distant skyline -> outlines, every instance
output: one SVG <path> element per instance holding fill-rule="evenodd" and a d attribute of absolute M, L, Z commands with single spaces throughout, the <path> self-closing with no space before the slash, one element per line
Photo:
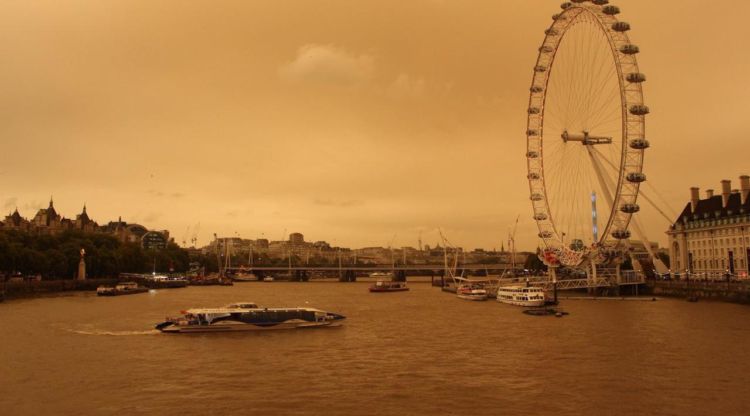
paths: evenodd
<path fill-rule="evenodd" d="M 78 214 L 85 202 L 90 216 L 98 221 L 122 219 L 169 231 L 177 243 L 200 222 L 200 246 L 216 235 L 276 239 L 295 231 L 340 246 L 416 246 L 420 231 L 425 244 L 438 243 L 437 227 L 457 246 L 491 249 L 507 245 L 508 230 L 520 214 L 516 239 L 519 250 L 532 250 L 538 245 L 526 180 L 525 138 L 528 91 L 538 47 L 561 1 L 530 2 L 522 0 L 461 2 L 445 0 L 383 1 L 162 1 L 43 1 L 7 2 L 0 6 L 0 138 L 0 208 L 30 217 L 54 196 L 56 208 L 68 216 Z M 647 118 L 647 137 L 651 143 L 644 165 L 652 198 L 667 201 L 665 211 L 675 216 L 689 199 L 689 187 L 720 189 L 720 179 L 738 180 L 748 169 L 746 108 L 750 107 L 750 60 L 739 45 L 749 32 L 745 20 L 750 4 L 735 1 L 730 12 L 698 1 L 632 1 L 622 2 L 620 19 L 632 24 L 631 40 L 640 46 L 639 64 L 648 78 L 643 95 L 652 112 Z M 664 245 L 668 223 L 644 201 L 639 216 L 650 238 Z"/>

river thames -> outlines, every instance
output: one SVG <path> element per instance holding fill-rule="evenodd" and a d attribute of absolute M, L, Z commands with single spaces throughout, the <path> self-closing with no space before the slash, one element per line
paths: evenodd
<path fill-rule="evenodd" d="M 231 287 L 195 287 L 100 299 L 92 292 L 10 301 L 0 305 L 0 415 L 70 414 L 125 415 L 155 414 L 172 415 L 250 414 L 277 415 L 408 415 L 589 414 L 750 415 L 750 306 L 662 299 L 654 302 L 563 300 L 562 307 L 571 314 L 563 318 L 526 316 L 518 307 L 489 302 L 466 302 L 427 284 L 411 283 L 411 292 L 370 294 L 365 283 L 242 283 Z M 348 316 L 340 328 L 221 334 L 162 334 L 152 330 L 154 324 L 189 307 L 219 306 L 236 301 L 252 301 L 264 306 L 311 306 Z"/>

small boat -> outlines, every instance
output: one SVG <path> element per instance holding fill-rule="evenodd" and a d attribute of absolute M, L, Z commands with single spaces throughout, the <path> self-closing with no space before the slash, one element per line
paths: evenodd
<path fill-rule="evenodd" d="M 147 276 L 144 282 L 144 285 L 151 289 L 178 288 L 187 287 L 189 282 L 185 277 L 171 277 L 163 275 L 155 275 Z"/>
<path fill-rule="evenodd" d="M 478 301 L 486 301 L 488 298 L 488 292 L 483 286 L 475 284 L 462 284 L 457 287 L 456 293 L 458 298 L 467 300 Z"/>
<path fill-rule="evenodd" d="M 189 285 L 194 286 L 209 286 L 213 285 L 232 286 L 233 284 L 232 280 L 226 278 L 218 277 L 205 277 L 201 278 L 189 279 Z"/>
<path fill-rule="evenodd" d="M 125 283 L 120 283 L 113 287 L 111 286 L 99 286 L 97 289 L 97 296 L 117 296 L 148 292 L 149 288 L 138 286 L 138 284 L 134 282 L 123 282 Z"/>
<path fill-rule="evenodd" d="M 255 304 L 247 303 L 245 304 L 234 304 L 221 308 L 190 309 L 182 312 L 182 316 L 175 318 L 167 318 L 164 322 L 157 324 L 155 328 L 166 333 L 195 333 L 218 332 L 253 331 L 339 326 L 345 316 L 312 308 L 258 308 Z"/>
<path fill-rule="evenodd" d="M 531 307 L 541 307 L 545 305 L 545 296 L 544 291 L 541 287 L 523 286 L 517 285 L 519 286 L 513 286 L 499 287 L 497 293 L 497 301 L 500 302 L 518 306 Z"/>
<path fill-rule="evenodd" d="M 257 276 L 253 273 L 247 273 L 241 272 L 230 276 L 231 279 L 236 282 L 244 282 L 257 281 L 259 280 Z"/>
<path fill-rule="evenodd" d="M 547 307 L 535 307 L 531 308 L 525 309 L 522 312 L 529 315 L 536 316 L 549 316 L 553 315 L 557 317 L 561 317 L 570 314 L 566 312 L 559 309 Z"/>
<path fill-rule="evenodd" d="M 263 280 L 265 282 L 273 282 L 275 280 L 274 277 L 270 276 L 266 276 L 268 277 L 264 277 Z"/>
<path fill-rule="evenodd" d="M 387 281 L 379 280 L 377 282 L 369 287 L 369 291 L 374 293 L 387 292 L 393 292 L 408 291 L 410 287 L 407 287 L 406 282 Z"/>

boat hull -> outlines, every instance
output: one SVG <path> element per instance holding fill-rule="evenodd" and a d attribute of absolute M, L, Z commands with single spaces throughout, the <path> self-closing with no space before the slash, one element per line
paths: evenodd
<path fill-rule="evenodd" d="M 156 326 L 157 329 L 165 333 L 200 333 L 223 332 L 247 332 L 260 331 L 283 330 L 312 328 L 323 327 L 336 327 L 341 326 L 341 322 L 334 321 L 314 322 L 300 321 L 298 322 L 286 322 L 270 325 L 243 324 L 241 323 L 234 324 L 220 323 L 208 325 L 176 325 L 166 322 Z"/>
<path fill-rule="evenodd" d="M 489 298 L 486 294 L 482 295 L 472 295 L 458 294 L 457 297 L 461 299 L 473 301 L 485 301 Z"/>
<path fill-rule="evenodd" d="M 545 306 L 545 300 L 536 300 L 532 301 L 526 300 L 518 300 L 502 299 L 498 299 L 498 302 L 504 303 L 516 306 L 529 307 L 540 307 Z"/>
<path fill-rule="evenodd" d="M 97 296 L 116 296 L 129 295 L 147 292 L 150 290 L 146 288 L 138 288 L 140 289 L 124 290 L 115 290 L 115 289 L 103 291 L 97 291 Z"/>
<path fill-rule="evenodd" d="M 394 288 L 378 288 L 372 287 L 368 290 L 373 293 L 395 292 L 399 292 L 408 291 L 409 289 L 408 287 Z"/>

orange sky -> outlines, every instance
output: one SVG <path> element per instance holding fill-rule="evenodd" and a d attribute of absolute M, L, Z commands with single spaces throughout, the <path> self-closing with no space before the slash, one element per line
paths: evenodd
<path fill-rule="evenodd" d="M 23 0 L 0 4 L 0 208 L 7 212 L 16 207 L 28 218 L 54 194 L 58 210 L 72 217 L 86 201 L 90 215 L 101 223 L 118 217 L 154 228 L 169 228 L 179 243 L 188 227 L 199 223 L 201 244 L 214 234 L 278 239 L 292 231 L 343 246 L 414 245 L 421 229 L 425 243 L 435 245 L 439 226 L 454 243 L 468 247 L 499 248 L 516 216 L 520 215 L 518 247 L 529 250 L 538 244 L 525 175 L 525 112 L 534 60 L 551 15 L 559 11 L 559 1 L 338 0 L 300 1 Z M 623 1 L 621 19 L 632 23 L 631 40 L 640 46 L 639 64 L 648 77 L 644 94 L 652 112 L 647 121 L 649 148 L 644 171 L 652 184 L 677 212 L 687 200 L 690 186 L 719 188 L 719 180 L 748 173 L 746 141 L 750 62 L 743 43 L 750 33 L 746 21 L 750 6 L 746 1 L 715 7 L 698 0 Z M 662 241 L 667 222 L 646 205 L 639 215 L 652 239 Z"/>

